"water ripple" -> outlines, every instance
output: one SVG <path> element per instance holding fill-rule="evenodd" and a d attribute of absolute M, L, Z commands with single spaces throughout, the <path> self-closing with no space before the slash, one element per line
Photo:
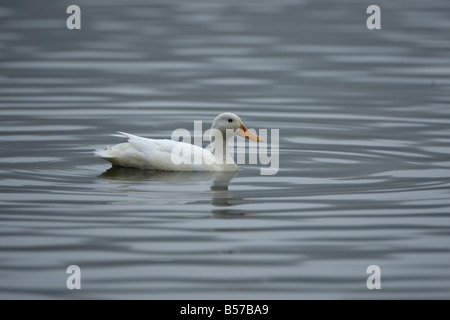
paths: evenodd
<path fill-rule="evenodd" d="M 361 6 L 354 1 L 324 4 L 291 0 L 254 2 L 245 0 L 221 2 L 183 1 L 153 3 L 143 0 L 79 0 L 79 5 L 84 8 L 83 30 L 68 33 L 62 20 L 55 20 L 55 12 L 64 12 L 64 6 L 42 5 L 39 14 L 23 0 L 0 7 L 1 27 L 0 98 L 1 133 L 0 180 L 0 298 L 100 299 L 121 298 L 184 299 L 188 298 L 259 299 L 346 298 L 350 299 L 449 298 L 449 252 L 450 223 L 449 96 L 449 82 L 448 1 L 410 2 L 408 8 L 391 1 L 382 8 L 398 19 L 383 22 L 383 30 L 370 32 L 359 17 Z M 238 174 L 227 176 L 210 173 L 165 173 L 113 167 L 93 156 L 93 150 L 123 141 L 109 135 L 119 130 L 155 138 L 169 138 L 175 128 L 193 129 L 193 121 L 203 120 L 203 129 L 208 129 L 214 116 L 223 111 L 237 112 L 251 129 L 280 129 L 279 170 L 275 176 L 260 176 L 261 164 L 243 164 Z M 75 293 L 66 289 L 66 268 L 75 263 L 83 269 L 83 291 Z M 375 293 L 366 289 L 366 267 L 375 263 L 382 267 L 383 290 Z"/>

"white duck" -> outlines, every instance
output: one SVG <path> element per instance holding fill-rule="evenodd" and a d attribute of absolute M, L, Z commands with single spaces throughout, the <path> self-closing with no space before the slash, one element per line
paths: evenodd
<path fill-rule="evenodd" d="M 120 136 L 127 138 L 128 142 L 118 144 L 105 150 L 96 150 L 95 155 L 110 162 L 115 166 L 130 167 L 163 171 L 235 171 L 239 168 L 229 154 L 227 139 L 233 136 L 238 135 L 256 141 L 262 141 L 262 139 L 247 129 L 238 116 L 232 113 L 222 113 L 214 119 L 211 129 L 211 144 L 213 148 L 213 153 L 198 146 L 172 140 L 162 139 L 149 139 L 121 132 L 119 132 Z"/>

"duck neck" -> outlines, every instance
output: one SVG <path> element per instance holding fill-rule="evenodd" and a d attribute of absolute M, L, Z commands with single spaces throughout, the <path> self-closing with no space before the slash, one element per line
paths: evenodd
<path fill-rule="evenodd" d="M 222 164 L 235 164 L 234 160 L 233 159 L 230 155 L 228 149 L 228 141 L 225 136 L 221 139 L 215 140 L 212 143 L 213 149 L 213 153 L 216 159 L 216 162 Z"/>

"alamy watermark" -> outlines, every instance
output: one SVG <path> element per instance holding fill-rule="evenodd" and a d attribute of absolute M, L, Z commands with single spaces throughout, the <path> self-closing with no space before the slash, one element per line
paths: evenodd
<path fill-rule="evenodd" d="M 66 8 L 66 13 L 71 15 L 67 19 L 66 26 L 67 24 L 67 29 L 72 30 L 81 30 L 81 10 L 79 6 L 75 5 L 71 5 Z M 381 10 L 379 6 L 375 5 L 370 5 L 365 12 L 372 15 L 366 19 L 366 25 L 369 30 L 381 29 Z"/>
<path fill-rule="evenodd" d="M 366 23 L 366 25 L 369 30 L 380 29 L 381 29 L 381 10 L 379 6 L 375 5 L 371 5 L 367 8 L 366 13 L 368 14 L 372 14 L 367 18 Z"/>
<path fill-rule="evenodd" d="M 77 265 L 71 265 L 66 268 L 66 273 L 70 275 L 67 279 L 66 282 L 67 289 L 72 290 L 76 289 L 77 290 L 81 290 L 81 268 Z M 375 290 L 373 289 L 380 290 L 381 288 L 381 268 L 377 265 L 371 265 L 367 267 L 366 272 L 369 276 L 366 281 L 366 285 L 369 290 Z M 186 309 L 182 310 L 181 314 L 189 314 Z"/>
<path fill-rule="evenodd" d="M 368 274 L 370 274 L 366 282 L 366 285 L 369 290 L 377 289 L 377 290 L 381 289 L 381 268 L 377 265 L 371 265 L 367 267 L 366 272 Z"/>
<path fill-rule="evenodd" d="M 258 164 L 269 167 L 260 168 L 260 175 L 275 175 L 279 169 L 279 129 L 271 129 L 269 140 L 268 129 L 260 129 L 257 134 L 253 133 L 254 130 L 245 128 L 244 133 L 236 131 L 232 129 L 226 129 L 225 133 L 217 129 L 209 129 L 203 132 L 202 125 L 202 121 L 194 121 L 194 130 L 193 139 L 190 132 L 186 129 L 180 128 L 173 131 L 171 139 L 176 141 L 185 142 L 179 144 L 172 150 L 171 157 L 173 163 L 179 165 L 185 164 L 208 165 L 213 165 L 254 164 Z M 192 145 L 202 148 L 204 142 L 211 142 L 206 148 L 212 151 L 214 156 L 212 157 L 210 152 L 199 152 L 193 149 Z M 234 135 L 245 136 L 248 140 L 248 150 L 246 150 L 246 140 L 238 139 L 235 144 Z M 235 145 L 238 151 L 235 155 Z M 270 156 L 268 151 L 270 145 Z"/>
<path fill-rule="evenodd" d="M 81 10 L 79 6 L 75 5 L 71 5 L 67 7 L 66 13 L 71 15 L 67 18 L 66 23 L 67 29 L 72 30 L 77 30 L 81 29 Z"/>
<path fill-rule="evenodd" d="M 77 265 L 71 265 L 67 267 L 66 272 L 66 273 L 71 275 L 66 279 L 66 285 L 69 290 L 71 290 L 75 289 L 80 290 L 81 288 L 81 270 L 79 266 Z"/>

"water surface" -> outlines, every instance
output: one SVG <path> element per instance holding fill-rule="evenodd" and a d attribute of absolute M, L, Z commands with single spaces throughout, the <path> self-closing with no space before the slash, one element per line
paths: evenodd
<path fill-rule="evenodd" d="M 355 1 L 211 1 L 78 0 L 82 13 L 82 30 L 66 30 L 65 1 L 4 1 L 0 6 L 0 113 L 1 119 L 0 192 L 0 299 L 28 298 L 145 299 L 374 299 L 429 298 L 448 299 L 450 295 L 450 107 L 449 1 L 408 1 L 408 9 L 401 3 L 377 1 L 382 10 L 382 29 L 371 31 L 365 27 L 367 2 Z M 118 130 L 155 138 L 169 138 L 175 128 L 193 129 L 193 121 L 203 120 L 206 128 L 219 112 L 237 112 L 250 128 L 280 129 L 280 170 L 275 176 L 260 176 L 260 165 L 242 165 L 237 176 L 200 173 L 159 173 L 130 169 L 111 169 L 108 163 L 94 157 L 92 150 L 121 141 L 109 135 Z M 72 292 L 66 288 L 66 267 L 75 263 L 82 269 L 82 290 Z M 382 268 L 382 290 L 368 290 L 366 268 L 374 264 Z"/>

